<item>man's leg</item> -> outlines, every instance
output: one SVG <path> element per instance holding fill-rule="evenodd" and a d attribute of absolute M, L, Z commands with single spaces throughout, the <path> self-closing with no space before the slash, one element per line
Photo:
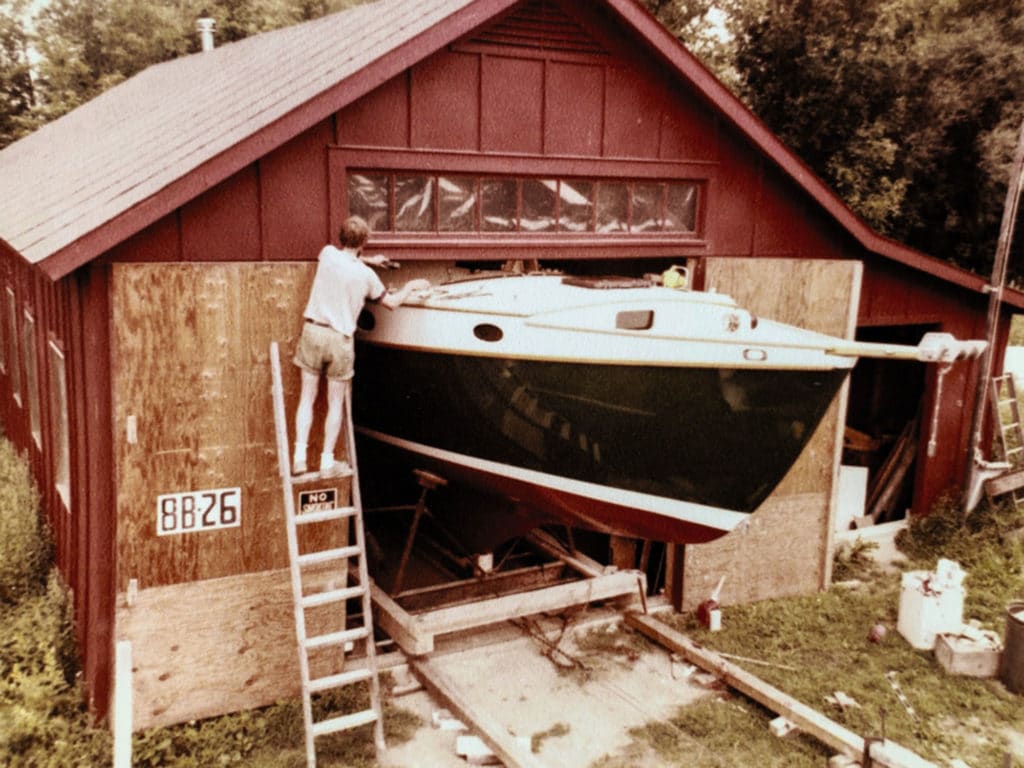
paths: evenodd
<path fill-rule="evenodd" d="M 327 389 L 328 399 L 328 406 L 325 420 L 323 450 L 320 466 L 322 472 L 334 470 L 335 461 L 334 454 L 342 424 L 342 413 L 345 384 L 344 380 L 328 379 Z"/>
<path fill-rule="evenodd" d="M 319 375 L 311 373 L 301 369 L 302 382 L 300 397 L 295 416 L 295 424 L 296 434 L 292 468 L 293 473 L 300 474 L 306 471 L 307 447 L 312 422 L 314 405 L 319 387 Z"/>

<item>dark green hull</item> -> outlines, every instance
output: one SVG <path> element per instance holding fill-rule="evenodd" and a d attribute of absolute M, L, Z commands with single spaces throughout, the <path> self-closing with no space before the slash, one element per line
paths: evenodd
<path fill-rule="evenodd" d="M 729 370 L 629 365 L 604 365 L 506 359 L 412 351 L 360 343 L 354 397 L 356 422 L 361 428 L 398 439 L 404 449 L 428 458 L 427 463 L 465 478 L 471 476 L 476 459 L 487 463 L 488 470 L 476 473 L 481 485 L 509 493 L 499 476 L 525 470 L 544 475 L 531 504 L 542 505 L 548 499 L 556 514 L 590 520 L 608 530 L 639 528 L 607 517 L 638 517 L 637 510 L 623 511 L 615 493 L 620 490 L 739 512 L 751 512 L 765 499 L 798 457 L 845 378 L 846 370 L 817 371 L 754 369 Z M 599 509 L 603 500 L 567 501 L 565 479 L 607 488 L 607 509 Z M 676 533 L 661 540 L 702 540 L 713 536 Z M 653 525 L 656 531 L 670 523 Z"/>

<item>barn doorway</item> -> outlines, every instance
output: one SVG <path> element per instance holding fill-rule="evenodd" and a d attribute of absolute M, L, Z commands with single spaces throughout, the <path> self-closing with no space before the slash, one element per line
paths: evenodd
<path fill-rule="evenodd" d="M 861 358 L 852 372 L 844 438 L 843 465 L 866 467 L 868 471 L 864 514 L 878 524 L 903 518 L 912 501 L 926 378 L 926 364 L 916 361 Z M 857 328 L 857 341 L 917 345 L 925 333 L 937 329 L 931 325 L 900 325 Z"/>

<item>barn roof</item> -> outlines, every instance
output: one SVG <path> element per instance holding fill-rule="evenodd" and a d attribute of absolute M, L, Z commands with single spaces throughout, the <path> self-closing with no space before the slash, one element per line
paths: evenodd
<path fill-rule="evenodd" d="M 0 152 L 0 239 L 55 280 L 94 258 L 420 60 L 516 5 L 518 0 L 378 0 L 333 15 L 152 66 Z M 984 279 L 879 235 L 865 224 L 694 57 L 635 0 L 601 0 L 630 34 L 701 95 L 868 250 L 972 290 L 983 291 Z"/>

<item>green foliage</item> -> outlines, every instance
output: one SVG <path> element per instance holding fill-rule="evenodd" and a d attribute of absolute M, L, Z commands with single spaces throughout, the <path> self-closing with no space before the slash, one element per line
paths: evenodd
<path fill-rule="evenodd" d="M 96 766 L 110 763 L 111 748 L 109 733 L 91 727 L 77 673 L 77 659 L 71 626 L 68 593 L 56 575 L 51 574 L 44 592 L 23 597 L 17 605 L 0 606 L 0 764 L 33 768 L 63 768 L 67 766 Z"/>
<path fill-rule="evenodd" d="M 728 17 L 709 34 L 704 0 L 646 0 L 647 7 L 750 105 L 751 109 L 874 229 L 932 255 L 985 274 L 991 270 L 1015 144 L 1024 113 L 1024 0 L 993 4 L 969 0 L 756 0 L 715 3 Z M 1011 277 L 1024 273 L 1020 257 L 1011 260 Z"/>
<path fill-rule="evenodd" d="M 256 34 L 315 18 L 364 2 L 358 0 L 53 0 L 43 5 L 34 18 L 35 34 L 29 35 L 26 30 L 27 0 L 18 0 L 0 10 L 0 148 L 33 129 L 60 116 L 151 65 L 197 51 L 200 47 L 195 21 L 204 14 L 215 19 L 217 44 L 229 43 Z M 31 42 L 39 58 L 34 79 L 29 77 L 26 45 Z"/>
<path fill-rule="evenodd" d="M 50 547 L 41 522 L 39 494 L 30 480 L 28 464 L 7 440 L 0 440 L 0 541 L 3 545 L 0 549 L 0 606 L 14 603 L 23 598 L 41 592 L 45 586 L 50 557 Z"/>
<path fill-rule="evenodd" d="M 24 22 L 25 0 L 17 0 L 0 5 L 0 148 L 14 140 L 24 132 L 24 124 L 33 105 L 33 91 L 28 58 L 28 36 Z"/>

